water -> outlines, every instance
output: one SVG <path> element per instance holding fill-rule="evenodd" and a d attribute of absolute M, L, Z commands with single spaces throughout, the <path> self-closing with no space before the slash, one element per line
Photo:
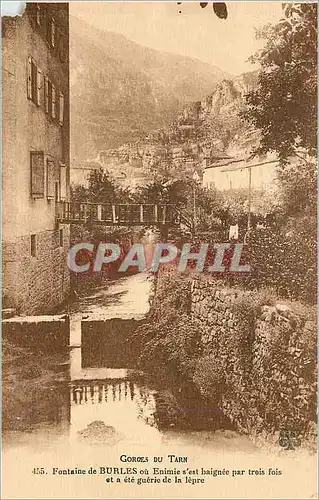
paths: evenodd
<path fill-rule="evenodd" d="M 158 387 L 156 382 L 137 370 L 125 367 L 113 368 L 91 358 L 90 366 L 83 366 L 82 358 L 85 353 L 81 348 L 79 328 L 81 316 L 94 314 L 98 317 L 111 317 L 125 315 L 144 315 L 148 307 L 148 296 L 151 284 L 148 278 L 138 275 L 115 282 L 110 289 L 100 289 L 93 292 L 98 301 L 86 296 L 71 305 L 73 317 L 70 342 L 69 363 L 61 365 L 54 380 L 42 388 L 34 389 L 32 380 L 28 387 L 28 391 L 36 391 L 33 411 L 24 413 L 17 408 L 16 423 L 3 435 L 3 491 L 7 497 L 24 498 L 27 491 L 27 497 L 38 498 L 129 498 L 139 497 L 198 498 L 232 498 L 247 497 L 258 498 L 289 497 L 291 488 L 291 498 L 311 498 L 311 477 L 315 478 L 315 463 L 312 457 L 302 454 L 297 460 L 293 454 L 270 454 L 257 448 L 249 438 L 228 430 L 182 430 L 178 425 L 161 427 L 158 417 L 158 395 L 162 389 Z M 271 477 L 267 482 L 259 477 L 235 478 L 227 482 L 222 478 L 207 477 L 204 484 L 170 485 L 169 491 L 164 484 L 151 485 L 123 484 L 106 483 L 106 476 L 60 476 L 51 472 L 56 468 L 137 467 L 138 470 L 152 469 L 154 456 L 164 457 L 160 468 L 175 467 L 176 463 L 170 463 L 168 455 L 187 457 L 187 463 L 181 466 L 195 471 L 198 468 L 259 469 L 278 468 L 284 471 L 284 475 Z M 305 496 L 305 486 L 302 482 L 289 485 L 288 477 L 297 477 L 301 461 L 307 476 L 309 496 Z M 148 462 L 135 463 L 127 462 L 128 457 L 146 457 Z M 36 467 L 44 468 L 44 475 L 33 473 Z M 61 356 L 55 363 L 65 361 L 65 356 Z M 109 304 L 108 309 L 104 309 L 105 302 Z M 19 480 L 8 480 L 16 476 Z M 138 287 L 139 293 L 134 292 Z"/>

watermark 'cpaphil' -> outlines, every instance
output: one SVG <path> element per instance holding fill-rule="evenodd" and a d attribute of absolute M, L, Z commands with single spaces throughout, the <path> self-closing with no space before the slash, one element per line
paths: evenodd
<path fill-rule="evenodd" d="M 81 273 L 91 271 L 100 273 L 104 265 L 119 263 L 117 272 L 125 272 L 132 267 L 136 267 L 138 272 L 150 271 L 156 273 L 161 265 L 174 264 L 180 272 L 184 272 L 190 264 L 199 272 L 207 271 L 211 273 L 248 273 L 251 269 L 250 264 L 242 264 L 244 243 L 216 243 L 212 245 L 203 243 L 193 251 L 191 243 L 185 243 L 181 249 L 170 243 L 159 243 L 152 245 L 145 245 L 141 243 L 134 243 L 124 257 L 119 244 L 100 242 L 96 248 L 93 243 L 85 242 L 77 244 L 70 248 L 67 261 L 68 267 L 72 272 Z"/>

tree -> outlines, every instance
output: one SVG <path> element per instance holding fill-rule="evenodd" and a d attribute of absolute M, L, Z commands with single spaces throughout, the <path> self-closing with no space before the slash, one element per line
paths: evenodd
<path fill-rule="evenodd" d="M 280 203 L 283 213 L 291 217 L 307 215 L 316 218 L 317 206 L 317 165 L 315 159 L 310 160 L 303 162 L 291 162 L 278 168 Z"/>
<path fill-rule="evenodd" d="M 73 186 L 71 190 L 71 200 L 75 202 L 105 203 L 129 203 L 131 199 L 131 194 L 129 189 L 124 189 L 116 184 L 110 176 L 101 169 L 96 170 L 92 170 L 89 175 L 89 180 L 88 187 L 86 188 L 82 186 Z"/>
<path fill-rule="evenodd" d="M 300 4 L 284 4 L 284 16 L 277 25 L 268 25 L 259 32 L 257 36 L 266 40 L 266 46 L 252 57 L 251 61 L 260 64 L 261 68 L 258 80 L 258 88 L 246 95 L 246 108 L 240 115 L 253 124 L 261 131 L 261 141 L 255 153 L 262 154 L 272 151 L 277 152 L 282 162 L 286 162 L 288 157 L 297 153 L 301 148 L 311 155 L 316 154 L 317 139 L 317 4 L 306 3 Z"/>

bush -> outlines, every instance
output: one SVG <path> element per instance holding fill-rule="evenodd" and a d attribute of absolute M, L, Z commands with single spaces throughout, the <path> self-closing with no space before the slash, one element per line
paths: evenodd
<path fill-rule="evenodd" d="M 316 253 L 317 249 L 316 232 L 316 223 L 313 218 L 309 217 L 297 221 L 289 221 L 284 230 L 274 229 L 256 230 L 251 233 L 248 243 L 249 262 L 252 270 L 248 276 L 241 278 L 241 283 L 249 289 L 267 287 L 273 288 L 281 297 L 312 303 L 316 303 Z"/>
<path fill-rule="evenodd" d="M 191 281 L 188 276 L 177 274 L 171 269 L 167 268 L 161 271 L 161 275 L 156 284 L 156 290 L 150 314 L 147 322 L 137 329 L 134 340 L 141 348 L 139 360 L 141 366 L 149 370 L 158 372 L 160 366 L 172 377 L 176 378 L 177 374 L 189 377 L 192 370 L 192 361 L 200 351 L 200 345 L 201 333 L 199 327 L 191 321 L 188 315 L 190 311 L 190 301 Z"/>
<path fill-rule="evenodd" d="M 210 402 L 216 405 L 221 405 L 221 397 L 224 391 L 225 385 L 225 373 L 221 365 L 217 361 L 215 356 L 211 355 L 207 355 L 200 358 L 196 361 L 193 378 L 195 384 L 199 389 L 200 393 Z"/>

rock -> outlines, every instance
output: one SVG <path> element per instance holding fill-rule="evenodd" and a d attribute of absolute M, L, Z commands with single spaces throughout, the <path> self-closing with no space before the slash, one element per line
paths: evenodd
<path fill-rule="evenodd" d="M 306 321 L 304 327 L 304 329 L 310 331 L 314 331 L 316 330 L 316 326 L 315 322 L 311 321 Z"/>
<path fill-rule="evenodd" d="M 287 318 L 288 318 L 291 312 L 292 312 L 290 307 L 286 305 L 282 304 L 276 304 L 276 306 L 275 307 L 278 313 Z"/>
<path fill-rule="evenodd" d="M 93 443 L 100 443 L 113 445 L 117 443 L 122 440 L 122 435 L 117 432 L 115 428 L 111 426 L 107 426 L 102 420 L 92 421 L 86 428 L 82 430 L 77 432 L 79 438 Z"/>

